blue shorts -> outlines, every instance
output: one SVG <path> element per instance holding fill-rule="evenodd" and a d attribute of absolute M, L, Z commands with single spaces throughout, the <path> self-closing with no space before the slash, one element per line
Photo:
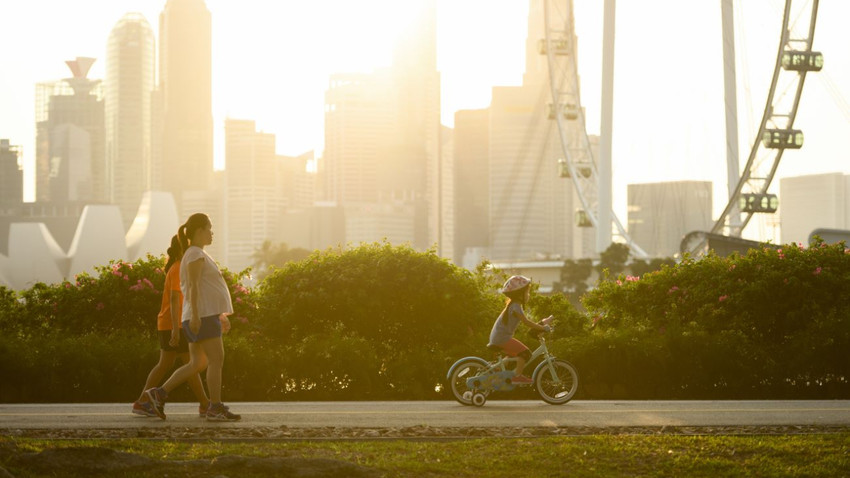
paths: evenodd
<path fill-rule="evenodd" d="M 187 341 L 190 343 L 195 343 L 203 340 L 222 336 L 222 331 L 221 322 L 218 315 L 211 315 L 213 316 L 201 317 L 201 326 L 197 334 L 194 334 L 190 329 L 188 320 L 182 322 L 183 331 Z"/>

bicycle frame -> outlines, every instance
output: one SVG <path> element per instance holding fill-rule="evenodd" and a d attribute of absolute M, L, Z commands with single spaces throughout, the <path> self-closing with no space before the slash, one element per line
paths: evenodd
<path fill-rule="evenodd" d="M 557 382 L 561 382 L 556 370 L 551 364 L 555 357 L 550 354 L 546 345 L 546 338 L 541 336 L 539 339 L 540 345 L 533 352 L 526 364 L 530 364 L 542 355 L 544 357 L 543 361 L 549 367 L 553 377 Z M 497 372 L 508 371 L 506 365 L 517 361 L 517 357 L 509 357 L 500 352 L 498 360 L 488 362 L 488 367 L 482 370 L 477 376 L 482 376 Z"/>

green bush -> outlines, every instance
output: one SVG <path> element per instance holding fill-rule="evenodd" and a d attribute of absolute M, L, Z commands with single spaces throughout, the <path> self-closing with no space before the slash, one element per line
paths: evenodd
<path fill-rule="evenodd" d="M 286 351 L 289 366 L 277 387 L 293 393 L 326 398 L 396 397 L 427 398 L 435 396 L 434 386 L 441 383 L 448 363 L 485 345 L 491 322 L 498 312 L 499 302 L 491 291 L 481 288 L 483 279 L 440 258 L 432 251 L 420 253 L 407 246 L 397 247 L 384 243 L 363 245 L 344 251 L 331 250 L 315 253 L 305 260 L 288 264 L 269 275 L 258 287 L 256 324 L 271 344 Z"/>
<path fill-rule="evenodd" d="M 817 241 L 810 249 L 790 244 L 779 251 L 767 248 L 723 259 L 712 255 L 645 273 L 641 278 L 623 275 L 602 281 L 583 297 L 586 314 L 577 312 L 563 294 L 544 296 L 534 291 L 525 311 L 535 320 L 553 314 L 557 320 L 549 350 L 577 366 L 582 380 L 577 398 L 612 399 L 831 398 L 846 398 L 850 392 L 848 348 L 850 344 L 850 255 L 843 245 L 828 246 Z M 250 272 L 222 271 L 234 301 L 233 329 L 225 338 L 224 398 L 230 400 L 449 399 L 447 390 L 438 388 L 452 362 L 466 355 L 493 356 L 485 347 L 492 324 L 504 306 L 504 297 L 496 292 L 505 275 L 482 264 L 474 273 L 459 268 L 429 252 L 383 244 L 367 244 L 344 251 L 327 249 L 276 270 L 253 289 L 240 285 Z M 149 257 L 134 263 L 114 262 L 74 281 L 52 285 L 40 284 L 19 293 L 0 288 L 0 375 L 0 402 L 133 401 L 159 354 L 154 326 L 161 299 L 163 257 Z M 533 349 L 537 340 L 522 326 L 517 336 Z M 174 398 L 194 400 L 182 386 Z M 531 391 L 510 394 L 510 398 L 533 398 Z"/>
<path fill-rule="evenodd" d="M 594 349 L 624 350 L 628 341 L 637 341 L 648 350 L 658 350 L 658 358 L 639 365 L 644 370 L 630 378 L 665 384 L 654 393 L 641 393 L 638 397 L 703 398 L 719 397 L 754 398 L 793 396 L 833 396 L 840 391 L 847 392 L 850 360 L 838 351 L 850 347 L 850 256 L 842 244 L 829 246 L 817 241 L 809 249 L 791 244 L 778 250 L 767 248 L 725 258 L 710 255 L 698 261 L 688 259 L 674 267 L 665 267 L 640 279 L 628 276 L 602 282 L 583 299 L 595 326 L 590 339 L 600 341 Z M 643 358 L 639 355 L 620 357 L 617 365 L 624 370 L 635 367 Z M 638 394 L 639 387 L 631 387 L 627 394 Z M 613 330 L 620 339 L 609 342 Z"/>

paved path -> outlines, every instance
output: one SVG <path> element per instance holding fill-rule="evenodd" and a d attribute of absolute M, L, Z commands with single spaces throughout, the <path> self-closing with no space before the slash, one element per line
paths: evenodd
<path fill-rule="evenodd" d="M 285 426 L 299 428 L 336 427 L 361 427 L 365 428 L 426 426 L 434 427 L 600 427 L 717 426 L 850 426 L 850 400 L 836 401 L 574 401 L 562 406 L 553 406 L 537 401 L 489 401 L 481 408 L 469 407 L 446 401 L 364 402 L 264 402 L 230 403 L 231 409 L 244 417 L 240 422 L 209 425 L 244 428 Z M 136 417 L 130 413 L 130 404 L 0 404 L 0 435 L 5 430 L 47 429 L 116 429 L 146 427 L 194 427 L 208 423 L 198 418 L 196 404 L 175 403 L 166 405 L 168 420 Z"/>

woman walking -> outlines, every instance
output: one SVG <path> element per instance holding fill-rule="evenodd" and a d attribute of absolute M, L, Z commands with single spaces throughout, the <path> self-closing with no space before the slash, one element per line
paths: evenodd
<path fill-rule="evenodd" d="M 170 391 L 193 375 L 205 370 L 210 399 L 205 419 L 211 421 L 230 421 L 239 420 L 241 416 L 233 413 L 222 403 L 221 390 L 224 353 L 222 333 L 230 330 L 228 315 L 234 313 L 229 290 L 215 261 L 204 251 L 204 247 L 211 244 L 213 239 L 212 226 L 208 215 L 196 212 L 178 230 L 178 235 L 183 251 L 183 257 L 180 267 L 180 284 L 184 297 L 182 316 L 182 328 L 189 344 L 190 362 L 176 370 L 160 388 L 151 388 L 145 392 L 155 407 L 155 411 L 160 418 L 165 419 L 164 405 Z"/>
<path fill-rule="evenodd" d="M 161 309 L 157 318 L 157 330 L 160 347 L 160 357 L 158 363 L 151 369 L 139 399 L 133 403 L 132 413 L 146 417 L 157 416 L 152 403 L 148 401 L 145 391 L 158 384 L 179 358 L 183 364 L 189 363 L 189 353 L 188 344 L 184 336 L 181 332 L 181 317 L 183 298 L 180 287 L 179 271 L 182 257 L 182 249 L 177 234 L 171 238 L 171 244 L 167 251 L 167 261 L 165 267 L 166 276 L 162 299 Z M 198 373 L 189 377 L 188 384 L 199 403 L 199 415 L 204 418 L 209 402 Z"/>

